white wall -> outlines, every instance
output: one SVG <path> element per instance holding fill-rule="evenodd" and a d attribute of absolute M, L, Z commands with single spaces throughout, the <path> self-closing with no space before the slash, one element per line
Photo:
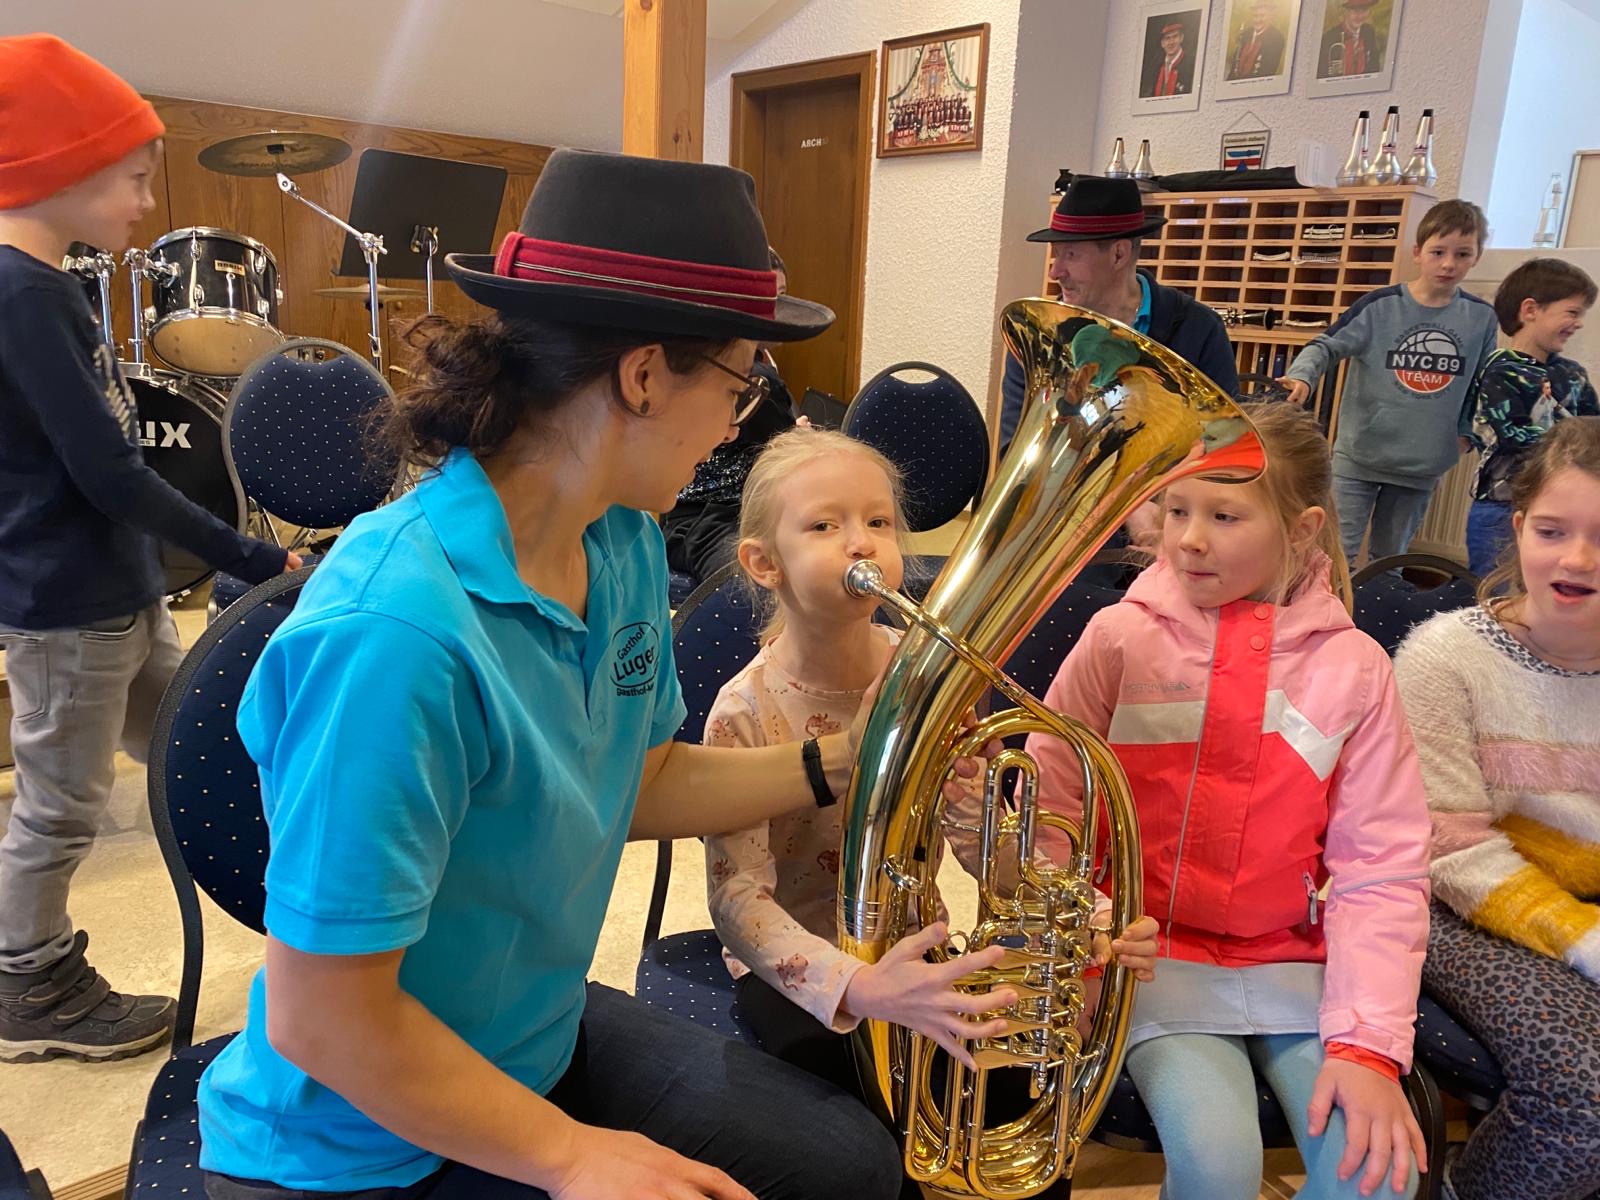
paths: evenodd
<path fill-rule="evenodd" d="M 1306 137 L 1333 145 L 1338 163 L 1344 161 L 1356 112 L 1367 107 L 1379 121 L 1388 104 L 1400 105 L 1402 142 L 1410 142 L 1424 106 L 1434 108 L 1436 120 L 1435 157 L 1440 195 L 1455 195 L 1474 112 L 1475 91 L 1486 19 L 1493 0 L 1405 0 L 1391 92 L 1308 100 L 1305 86 L 1313 78 L 1321 30 L 1313 28 L 1323 5 L 1304 0 L 1289 94 L 1222 101 L 1215 98 L 1224 52 L 1224 3 L 1212 2 L 1200 106 L 1196 112 L 1132 116 L 1132 104 L 1141 64 L 1142 22 L 1136 3 L 1119 0 L 1106 44 L 1099 120 L 1093 158 L 1074 167 L 1097 172 L 1105 166 L 1117 135 L 1128 140 L 1130 156 L 1141 138 L 1151 138 L 1153 163 L 1159 173 L 1217 168 L 1221 134 L 1233 126 L 1270 129 L 1268 166 L 1291 166 L 1297 142 Z"/>
<path fill-rule="evenodd" d="M 107 64 L 147 93 L 371 121 L 376 123 L 537 143 L 620 149 L 622 93 L 622 21 L 612 16 L 528 0 L 0 0 L 0 34 L 55 32 Z"/>
<path fill-rule="evenodd" d="M 741 53 L 708 61 L 705 140 L 707 161 L 727 162 L 730 74 L 880 48 L 885 39 L 985 21 L 991 23 L 982 150 L 975 152 L 871 160 L 862 358 L 863 380 L 895 361 L 923 358 L 951 370 L 983 404 L 990 392 L 999 307 L 1008 299 L 1036 293 L 1043 257 L 1021 239 L 1043 223 L 1056 168 L 1085 154 L 1090 146 L 1099 84 L 1101 33 L 1109 0 L 815 0 Z"/>
<path fill-rule="evenodd" d="M 1600 39 L 1600 13 L 1591 5 L 1577 7 L 1569 0 L 1524 0 L 1515 57 L 1505 104 L 1505 117 L 1498 141 L 1494 176 L 1487 210 L 1499 247 L 1529 247 L 1550 175 L 1558 174 L 1566 187 L 1574 150 L 1600 147 Z"/>

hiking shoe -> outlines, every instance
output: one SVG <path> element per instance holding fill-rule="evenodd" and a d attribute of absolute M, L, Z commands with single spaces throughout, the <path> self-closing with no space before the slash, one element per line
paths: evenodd
<path fill-rule="evenodd" d="M 85 959 L 88 934 L 79 929 L 67 956 L 43 970 L 29 973 L 0 972 L 0 1061 L 33 1062 L 62 1056 L 83 1061 L 115 1060 L 141 1054 L 162 1045 L 170 1036 L 175 1018 L 176 1001 L 165 996 L 136 996 L 116 993 Z"/>

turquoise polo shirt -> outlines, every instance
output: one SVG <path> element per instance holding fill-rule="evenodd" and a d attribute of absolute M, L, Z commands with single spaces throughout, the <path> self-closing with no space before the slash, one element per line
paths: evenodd
<path fill-rule="evenodd" d="M 1135 331 L 1144 334 L 1149 334 L 1152 314 L 1152 295 L 1149 280 L 1142 274 L 1137 274 L 1141 292 L 1141 302 L 1133 324 Z"/>
<path fill-rule="evenodd" d="M 350 955 L 403 950 L 400 985 L 480 1053 L 530 1089 L 545 1094 L 569 1066 L 584 1005 L 586 979 L 626 838 L 647 750 L 670 739 L 686 715 L 672 655 L 663 539 L 649 515 L 614 507 L 585 530 L 589 585 L 585 619 L 521 582 L 503 508 L 476 459 L 458 450 L 405 497 L 352 523 L 306 586 L 294 610 L 267 644 L 246 688 L 236 724 L 256 766 L 271 839 L 265 923 L 273 937 L 307 954 Z M 199 1092 L 203 1168 L 295 1188 L 330 1191 L 407 1186 L 436 1169 L 442 1160 L 383 1129 L 278 1055 L 268 1043 L 264 971 L 251 985 L 246 1026 L 205 1072 Z"/>

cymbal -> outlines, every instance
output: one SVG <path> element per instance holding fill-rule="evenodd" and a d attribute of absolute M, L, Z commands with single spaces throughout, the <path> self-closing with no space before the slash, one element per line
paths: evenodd
<path fill-rule="evenodd" d="M 344 161 L 352 152 L 351 145 L 337 137 L 302 131 L 267 131 L 235 137 L 215 143 L 200 152 L 198 160 L 203 167 L 219 173 L 238 176 L 296 175 L 324 169 Z"/>
<path fill-rule="evenodd" d="M 360 299 L 364 300 L 369 298 L 369 287 L 365 284 L 315 289 L 314 295 L 338 299 Z M 396 287 L 380 283 L 378 287 L 378 302 L 426 297 L 423 290 Z"/>

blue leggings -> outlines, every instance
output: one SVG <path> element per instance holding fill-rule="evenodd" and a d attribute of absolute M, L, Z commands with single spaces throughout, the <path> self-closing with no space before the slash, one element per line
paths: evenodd
<path fill-rule="evenodd" d="M 1324 1055 L 1319 1038 L 1308 1034 L 1229 1036 L 1202 1034 L 1167 1034 L 1136 1045 L 1125 1062 L 1160 1136 L 1167 1167 L 1161 1200 L 1257 1200 L 1263 1172 L 1263 1144 L 1257 1116 L 1256 1071 L 1269 1084 L 1285 1113 L 1306 1168 L 1307 1182 L 1297 1194 L 1298 1200 L 1358 1200 L 1360 1169 L 1347 1181 L 1338 1181 L 1337 1168 L 1346 1146 L 1343 1113 L 1335 1108 L 1321 1137 L 1309 1136 L 1307 1110 Z M 1416 1196 L 1417 1180 L 1414 1161 L 1404 1197 Z M 1387 1175 L 1373 1196 L 1394 1198 Z"/>

